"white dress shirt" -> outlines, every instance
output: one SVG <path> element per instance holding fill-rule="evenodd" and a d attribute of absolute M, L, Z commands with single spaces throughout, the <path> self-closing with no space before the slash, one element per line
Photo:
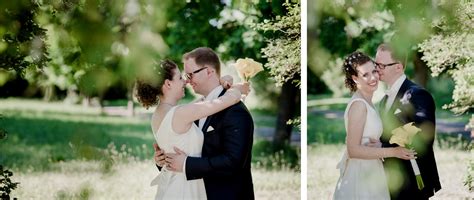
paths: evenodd
<path fill-rule="evenodd" d="M 220 85 L 219 85 L 210 92 L 206 97 L 202 98 L 202 101 L 210 101 L 218 98 L 220 93 L 225 89 Z M 206 116 L 205 118 L 203 118 L 199 119 L 199 129 L 202 129 L 205 122 L 207 118 Z M 185 175 L 186 177 L 186 166 L 187 156 L 184 160 L 183 167 L 183 172 Z M 203 133 L 204 135 L 204 130 Z"/>
<path fill-rule="evenodd" d="M 205 97 L 204 97 L 203 101 L 210 101 L 218 98 L 220 93 L 225 89 L 220 85 L 215 88 Z M 205 122 L 207 118 L 206 116 L 205 118 L 201 118 L 199 121 L 199 128 L 202 129 Z"/>
<path fill-rule="evenodd" d="M 385 111 L 388 111 L 391 107 L 397 95 L 397 94 L 401 87 L 403 83 L 406 79 L 406 75 L 404 73 L 403 75 L 399 77 L 389 89 L 385 91 L 385 92 L 388 97 L 387 101 L 385 105 Z"/>

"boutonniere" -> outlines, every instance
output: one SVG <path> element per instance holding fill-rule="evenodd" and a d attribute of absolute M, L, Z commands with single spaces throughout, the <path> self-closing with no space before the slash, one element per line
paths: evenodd
<path fill-rule="evenodd" d="M 410 101 L 409 101 L 411 98 L 412 97 L 410 93 L 406 93 L 400 100 L 400 101 L 402 105 L 409 104 Z"/>

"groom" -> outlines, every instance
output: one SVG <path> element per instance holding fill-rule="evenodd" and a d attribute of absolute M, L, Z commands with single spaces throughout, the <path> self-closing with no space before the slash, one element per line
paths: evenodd
<path fill-rule="evenodd" d="M 376 63 L 380 76 L 380 80 L 384 82 L 389 86 L 385 96 L 382 100 L 380 105 L 381 115 L 383 121 L 384 131 L 381 140 L 383 147 L 393 147 L 398 145 L 389 143 L 392 130 L 400 126 L 413 121 L 417 127 L 421 128 L 421 132 L 415 135 L 412 143 L 417 153 L 417 157 L 416 161 L 419 167 L 424 184 L 422 191 L 418 189 L 417 182 L 410 161 L 393 158 L 385 158 L 384 166 L 390 191 L 391 199 L 427 199 L 432 196 L 441 189 L 433 148 L 433 144 L 435 136 L 435 104 L 433 98 L 430 93 L 423 88 L 407 79 L 404 73 L 404 64 L 394 56 L 390 47 L 386 44 L 382 44 L 377 48 L 376 59 Z"/>
<path fill-rule="evenodd" d="M 232 106 L 204 119 L 201 119 L 195 122 L 203 132 L 204 136 L 204 141 L 202 149 L 202 157 L 195 157 L 187 156 L 177 148 L 177 154 L 166 154 L 166 159 L 173 171 L 182 172 L 186 174 L 187 180 L 202 179 L 203 177 L 208 200 L 219 199 L 254 199 L 254 193 L 251 172 L 251 156 L 253 140 L 253 120 L 245 105 L 241 102 Z M 217 98 L 225 93 L 224 89 L 220 84 L 220 63 L 219 58 L 215 52 L 211 49 L 206 47 L 199 47 L 183 55 L 184 70 L 187 81 L 192 87 L 195 92 L 204 96 L 203 100 L 212 100 Z M 163 156 L 160 151 L 154 156 L 158 163 L 163 163 Z"/>

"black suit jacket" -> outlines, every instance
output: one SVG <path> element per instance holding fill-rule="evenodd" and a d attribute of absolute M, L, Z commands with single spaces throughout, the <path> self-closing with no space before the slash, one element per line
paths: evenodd
<path fill-rule="evenodd" d="M 251 154 L 252 150 L 254 126 L 253 125 L 253 120 L 249 112 L 243 103 L 240 102 L 227 108 L 220 112 L 208 117 L 202 128 L 204 136 L 204 142 L 202 152 L 202 157 L 188 157 L 186 161 L 185 171 L 187 179 L 190 180 L 203 178 L 205 185 L 208 200 L 219 199 L 254 199 L 254 193 L 251 172 Z M 209 127 L 213 127 L 214 130 L 208 132 Z M 224 90 L 220 95 L 224 94 Z"/>
<path fill-rule="evenodd" d="M 441 189 L 436 163 L 433 150 L 433 145 L 435 137 L 435 104 L 433 98 L 429 92 L 407 79 L 403 83 L 391 107 L 385 112 L 381 108 L 381 113 L 384 129 L 381 139 L 383 147 L 394 147 L 399 145 L 393 144 L 389 144 L 389 140 L 392 134 L 391 131 L 396 128 L 410 122 L 414 122 L 417 127 L 421 128 L 421 132 L 415 135 L 413 141 L 413 147 L 417 153 L 417 157 L 416 161 L 419 167 L 422 178 L 425 186 L 423 190 L 418 190 L 416 179 L 410 161 L 396 158 L 386 158 L 384 164 L 390 191 L 391 199 L 427 199 L 435 194 L 435 192 Z M 382 101 L 383 104 L 387 101 Z M 380 107 L 385 107 L 385 104 Z"/>

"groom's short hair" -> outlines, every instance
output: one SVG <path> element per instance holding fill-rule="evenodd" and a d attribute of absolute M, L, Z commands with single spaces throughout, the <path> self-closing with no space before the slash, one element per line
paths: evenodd
<path fill-rule="evenodd" d="M 390 53 L 391 57 L 394 61 L 400 62 L 404 67 L 406 63 L 406 59 L 407 58 L 403 59 L 394 52 L 392 47 L 388 44 L 387 43 L 383 43 L 378 46 L 377 51 L 386 51 Z M 407 57 L 406 55 L 405 57 Z"/>
<path fill-rule="evenodd" d="M 184 54 L 183 57 L 183 61 L 186 60 L 193 58 L 198 65 L 206 65 L 210 66 L 215 69 L 219 77 L 220 75 L 220 61 L 218 56 L 211 48 L 205 47 L 200 47 Z"/>

